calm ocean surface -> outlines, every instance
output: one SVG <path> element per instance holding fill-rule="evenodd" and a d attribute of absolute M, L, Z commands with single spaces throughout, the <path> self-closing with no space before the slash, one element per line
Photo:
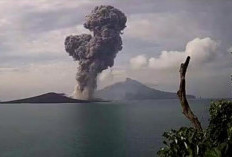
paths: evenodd
<path fill-rule="evenodd" d="M 0 104 L 0 157 L 152 157 L 156 156 L 156 152 L 162 145 L 162 133 L 172 128 L 178 128 L 181 126 L 190 126 L 189 121 L 182 115 L 180 105 L 178 100 L 148 100 L 144 101 L 136 101 L 120 102 L 102 103 L 80 104 Z M 191 100 L 190 103 L 192 108 L 202 122 L 204 126 L 207 126 L 208 120 L 208 108 L 211 100 Z"/>

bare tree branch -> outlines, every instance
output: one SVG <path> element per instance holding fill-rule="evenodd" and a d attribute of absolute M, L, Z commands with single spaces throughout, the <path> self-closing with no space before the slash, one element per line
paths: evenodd
<path fill-rule="evenodd" d="M 190 57 L 188 56 L 185 62 L 181 64 L 179 72 L 180 72 L 180 86 L 178 91 L 177 94 L 180 100 L 181 106 L 183 111 L 182 111 L 184 115 L 188 118 L 196 129 L 201 130 L 202 130 L 201 124 L 198 119 L 197 116 L 195 116 L 190 107 L 186 97 L 186 93 L 185 84 L 186 84 L 185 80 L 185 76 L 188 66 L 188 65 L 190 61 Z"/>

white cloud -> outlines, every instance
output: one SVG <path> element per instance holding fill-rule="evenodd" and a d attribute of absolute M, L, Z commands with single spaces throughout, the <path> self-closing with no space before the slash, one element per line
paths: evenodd
<path fill-rule="evenodd" d="M 193 61 L 199 63 L 203 63 L 212 61 L 216 58 L 218 53 L 217 49 L 219 45 L 219 43 L 209 38 L 207 38 L 201 39 L 197 38 L 191 41 L 186 45 L 186 49 L 185 52 L 187 56 L 191 56 Z"/>
<path fill-rule="evenodd" d="M 113 76 L 112 71 L 111 69 L 107 70 L 109 69 L 105 70 L 98 76 L 98 78 L 100 81 L 104 81 L 108 79 L 111 80 L 113 80 Z"/>
<path fill-rule="evenodd" d="M 212 62 L 217 56 L 218 51 L 217 50 L 219 44 L 215 41 L 209 38 L 205 38 L 201 39 L 199 38 L 195 38 L 195 39 L 187 43 L 185 50 L 186 51 L 180 52 L 182 51 L 162 51 L 159 57 L 153 57 L 149 59 L 149 66 L 150 68 L 159 69 L 166 69 L 171 68 L 171 69 L 175 68 L 176 69 L 179 65 L 188 55 L 189 57 L 190 55 L 192 64 L 191 65 L 199 67 L 206 63 Z"/>
<path fill-rule="evenodd" d="M 148 67 L 154 69 L 165 69 L 172 68 L 172 69 L 177 67 L 182 62 L 184 57 L 185 57 L 185 53 L 184 52 L 174 51 L 162 51 L 159 57 L 153 57 L 149 58 L 149 60 Z"/>
<path fill-rule="evenodd" d="M 146 67 L 148 62 L 147 59 L 145 55 L 139 55 L 130 59 L 130 64 L 133 69 L 140 69 Z"/>
<path fill-rule="evenodd" d="M 97 89 L 101 89 L 108 86 L 121 81 L 124 81 L 126 77 L 128 77 L 127 69 L 118 67 L 113 67 L 115 68 L 109 68 L 105 70 L 100 74 L 99 73 L 97 85 Z"/>
<path fill-rule="evenodd" d="M 103 82 L 106 81 L 114 81 L 114 79 L 118 79 L 117 78 L 122 76 L 124 77 L 126 76 L 126 72 L 125 70 L 115 69 L 110 68 L 105 70 L 99 75 L 99 78 L 98 76 L 99 81 Z"/>

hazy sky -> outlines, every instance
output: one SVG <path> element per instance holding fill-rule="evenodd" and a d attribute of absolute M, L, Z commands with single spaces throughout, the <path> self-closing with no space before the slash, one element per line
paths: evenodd
<path fill-rule="evenodd" d="M 98 82 L 100 88 L 129 77 L 150 85 L 158 89 L 176 92 L 179 84 L 179 74 L 178 72 L 180 63 L 184 61 L 187 54 L 192 57 L 187 75 L 187 92 L 196 96 L 209 97 L 229 97 L 232 93 L 232 88 L 230 82 L 231 66 L 232 56 L 229 52 L 232 48 L 232 0 L 111 0 L 16 0 L 0 0 L 0 100 L 6 100 L 31 96 L 51 91 L 71 94 L 76 83 L 75 78 L 77 64 L 73 60 L 64 50 L 64 40 L 67 35 L 74 34 L 89 33 L 82 25 L 86 15 L 97 5 L 112 5 L 123 11 L 127 15 L 128 19 L 127 27 L 122 35 L 123 41 L 123 50 L 117 54 L 115 65 L 112 69 L 104 71 L 99 77 Z"/>

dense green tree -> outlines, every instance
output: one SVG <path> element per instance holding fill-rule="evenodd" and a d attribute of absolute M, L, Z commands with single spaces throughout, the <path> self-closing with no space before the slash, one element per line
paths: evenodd
<path fill-rule="evenodd" d="M 207 129 L 200 130 L 190 127 L 183 127 L 178 130 L 172 130 L 163 134 L 165 138 L 164 142 L 165 146 L 159 150 L 157 154 L 162 157 L 220 157 L 228 157 L 232 156 L 232 101 L 220 100 L 222 101 L 218 101 L 212 102 L 209 110 L 210 114 L 209 125 Z"/>

